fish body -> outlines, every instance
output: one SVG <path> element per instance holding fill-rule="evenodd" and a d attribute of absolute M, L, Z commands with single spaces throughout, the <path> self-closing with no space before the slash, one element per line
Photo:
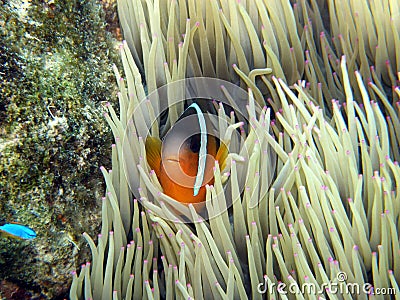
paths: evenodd
<path fill-rule="evenodd" d="M 217 139 L 211 134 L 210 125 L 204 117 L 198 105 L 194 103 L 185 110 L 186 117 L 176 123 L 170 130 L 162 141 L 157 138 L 149 137 L 146 140 L 146 146 L 147 160 L 150 166 L 156 173 L 165 194 L 182 203 L 199 203 L 205 201 L 206 195 L 205 185 L 210 185 L 214 183 L 213 169 L 216 160 L 219 160 L 221 165 L 227 154 L 227 148 L 222 144 L 218 147 Z M 191 115 L 189 110 L 193 110 Z"/>
<path fill-rule="evenodd" d="M 0 227 L 0 232 L 5 236 L 14 238 L 19 239 L 32 239 L 36 237 L 36 232 L 28 227 L 20 224 L 16 224 L 10 223 L 12 224 L 5 224 L 1 226 Z"/>

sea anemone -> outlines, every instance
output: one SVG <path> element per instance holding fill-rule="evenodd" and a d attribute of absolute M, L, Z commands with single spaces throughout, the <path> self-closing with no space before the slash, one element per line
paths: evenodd
<path fill-rule="evenodd" d="M 115 69 L 119 90 L 119 118 L 110 104 L 105 115 L 116 140 L 112 148 L 112 171 L 101 168 L 107 188 L 102 204 L 102 229 L 96 244 L 88 234 L 84 234 L 92 253 L 92 262 L 82 266 L 79 276 L 74 271 L 70 299 L 192 298 L 257 299 L 267 296 L 275 298 L 299 297 L 306 292 L 311 297 L 350 298 L 358 295 L 364 298 L 373 293 L 400 294 L 400 248 L 398 227 L 400 219 L 399 113 L 400 47 L 400 7 L 396 1 L 300 1 L 292 5 L 289 1 L 215 1 L 156 1 L 122 0 L 117 3 L 125 40 L 120 47 L 125 78 Z M 183 111 L 186 85 L 202 76 L 217 79 L 218 100 L 232 105 L 234 114 L 226 114 L 224 106 L 214 102 L 220 122 L 216 124 L 222 142 L 232 146 L 225 169 L 215 165 L 213 186 L 207 186 L 206 214 L 192 206 L 181 205 L 164 194 L 156 176 L 147 165 L 145 143 L 147 135 L 162 136 Z M 246 88 L 247 108 L 235 107 L 237 92 L 226 87 L 232 85 Z"/>

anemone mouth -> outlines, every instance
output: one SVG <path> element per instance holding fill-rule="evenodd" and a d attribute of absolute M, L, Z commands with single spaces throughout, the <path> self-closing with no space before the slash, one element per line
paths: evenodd
<path fill-rule="evenodd" d="M 325 7 L 318 1 L 300 1 L 291 5 L 289 1 L 246 1 L 145 1 L 117 2 L 126 40 L 120 48 L 126 78 L 119 80 L 121 113 L 118 117 L 109 106 L 110 116 L 105 116 L 117 138 L 113 153 L 113 173 L 102 169 L 107 185 L 107 193 L 103 202 L 102 233 L 96 244 L 85 234 L 92 251 L 93 265 L 74 277 L 70 295 L 78 297 L 86 285 L 87 298 L 112 298 L 124 298 L 139 297 L 160 298 L 164 297 L 242 299 L 263 297 L 262 285 L 272 287 L 282 283 L 300 292 L 306 286 L 312 286 L 326 297 L 337 297 L 332 290 L 322 288 L 332 283 L 342 282 L 344 286 L 387 288 L 392 293 L 399 293 L 400 268 L 398 223 L 400 214 L 399 121 L 399 42 L 400 23 L 396 15 L 400 8 L 396 1 L 328 1 Z M 162 136 L 160 112 L 166 104 L 169 108 L 164 130 L 174 125 L 186 106 L 181 99 L 195 99 L 191 89 L 203 92 L 198 98 L 207 98 L 210 89 L 234 108 L 241 106 L 241 118 L 237 118 L 218 106 L 217 134 L 221 141 L 231 149 L 223 171 L 217 162 L 213 168 L 214 184 L 206 186 L 206 201 L 199 206 L 179 204 L 162 192 L 157 177 L 149 170 L 142 136 Z M 203 80 L 190 84 L 189 77 L 206 76 L 227 80 L 248 89 L 232 88 L 216 79 L 207 82 L 205 90 Z M 320 11 L 329 12 L 329 32 L 325 30 Z M 278 298 L 280 291 L 271 288 L 270 297 Z M 146 90 L 141 80 L 143 74 L 146 81 Z M 147 97 L 153 100 L 139 102 Z"/>

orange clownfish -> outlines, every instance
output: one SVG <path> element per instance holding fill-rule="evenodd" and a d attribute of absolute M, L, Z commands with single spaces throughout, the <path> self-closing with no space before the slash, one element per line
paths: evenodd
<path fill-rule="evenodd" d="M 156 174 L 165 194 L 184 204 L 195 203 L 199 203 L 205 201 L 206 195 L 205 185 L 214 184 L 213 168 L 215 164 L 215 160 L 219 161 L 222 170 L 228 152 L 227 147 L 221 142 L 219 146 L 217 138 L 209 133 L 210 123 L 206 121 L 207 114 L 204 115 L 197 103 L 192 103 L 184 112 L 168 132 L 162 141 L 154 137 L 147 137 L 146 142 L 146 150 L 147 160 L 150 167 Z"/>

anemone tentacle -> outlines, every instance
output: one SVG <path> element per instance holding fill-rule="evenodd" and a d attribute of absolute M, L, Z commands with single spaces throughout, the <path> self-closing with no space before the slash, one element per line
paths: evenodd
<path fill-rule="evenodd" d="M 372 286 L 399 293 L 400 269 L 399 221 L 400 217 L 400 169 L 398 164 L 400 139 L 399 100 L 400 61 L 398 56 L 400 25 L 397 1 L 329 1 L 323 6 L 320 0 L 299 1 L 291 5 L 289 1 L 244 1 L 163 1 L 119 0 L 118 4 L 120 20 L 126 40 L 120 48 L 125 77 L 115 70 L 119 87 L 120 115 L 109 104 L 106 117 L 116 140 L 113 146 L 112 172 L 101 168 L 108 188 L 102 203 L 102 231 L 96 243 L 85 233 L 92 255 L 92 263 L 84 266 L 79 275 L 74 274 L 70 294 L 71 299 L 194 298 L 240 299 L 284 296 L 276 289 L 268 289 L 267 294 L 259 293 L 260 285 L 276 286 L 280 283 L 301 290 L 309 286 L 333 299 L 342 297 L 326 287 L 333 282 L 341 284 L 341 288 Z M 169 99 L 181 97 L 182 90 L 167 86 L 193 76 L 211 76 L 229 81 L 247 88 L 247 125 L 219 111 L 225 122 L 214 125 L 225 133 L 224 142 L 235 146 L 223 171 L 217 163 L 214 170 L 214 185 L 207 187 L 206 212 L 213 217 L 208 220 L 191 205 L 187 206 L 178 203 L 163 193 L 157 177 L 147 164 L 144 142 L 147 133 L 158 136 L 176 121 L 184 108 L 182 103 L 168 105 L 168 118 L 161 117 L 162 99 L 157 89 L 165 85 Z M 329 14 L 329 28 L 325 29 L 321 14 Z M 256 110 L 257 104 L 264 106 L 264 98 L 271 107 Z M 238 127 L 242 140 L 231 135 Z M 195 225 L 183 223 L 182 214 Z M 224 90 L 228 102 L 235 98 Z M 153 92 L 152 101 L 146 99 Z"/>

